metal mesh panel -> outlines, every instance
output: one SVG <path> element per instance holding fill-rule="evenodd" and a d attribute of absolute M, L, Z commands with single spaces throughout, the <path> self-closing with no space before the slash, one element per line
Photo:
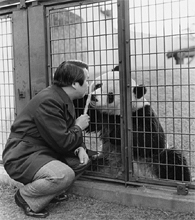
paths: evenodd
<path fill-rule="evenodd" d="M 2 157 L 2 152 L 7 139 L 10 132 L 10 127 L 14 119 L 15 106 L 14 93 L 13 67 L 13 55 L 12 34 L 12 18 L 9 16 L 1 16 L 0 19 L 0 161 Z"/>
<path fill-rule="evenodd" d="M 117 28 L 116 1 L 107 1 L 107 3 L 95 3 L 86 5 L 71 7 L 67 7 L 49 11 L 49 27 L 51 56 L 52 70 L 53 74 L 56 68 L 62 61 L 70 59 L 80 59 L 88 63 L 90 67 L 90 78 L 92 79 L 102 73 L 113 68 L 114 63 L 118 64 L 118 47 Z M 106 13 L 111 13 L 108 17 Z"/>
<path fill-rule="evenodd" d="M 62 61 L 70 59 L 77 59 L 89 63 L 89 81 L 90 83 L 99 76 L 104 73 L 112 70 L 118 63 L 118 55 L 117 6 L 117 0 L 113 1 L 99 2 L 94 1 L 91 3 L 73 6 L 73 4 L 69 6 L 67 4 L 63 9 L 62 5 L 59 9 L 53 9 L 49 10 L 49 24 L 48 22 L 50 39 L 49 38 L 50 46 L 51 76 Z M 97 175 L 110 176 L 112 177 L 118 173 L 121 166 L 116 162 L 111 165 L 107 163 L 107 157 L 112 157 L 114 161 L 117 160 L 121 160 L 121 153 L 118 153 L 109 143 L 105 144 L 99 139 L 99 134 L 94 132 L 95 133 L 85 134 L 85 142 L 88 148 L 96 151 L 100 153 L 104 151 L 102 159 L 96 161 L 91 171 Z M 111 83 L 116 84 L 111 81 L 109 81 L 100 77 L 100 81 L 107 84 Z M 98 126 L 98 121 L 93 125 Z M 116 95 L 120 96 L 119 91 Z M 103 99 L 104 94 L 101 94 Z M 105 137 L 105 139 L 110 137 Z"/>
<path fill-rule="evenodd" d="M 145 97 L 149 101 L 161 123 L 167 139 L 168 148 L 174 147 L 176 151 L 181 150 L 181 155 L 186 157 L 189 168 L 190 167 L 192 178 L 195 176 L 195 150 L 194 146 L 195 136 L 195 95 L 194 97 L 195 88 L 195 28 L 194 24 L 195 20 L 195 14 L 192 8 L 194 8 L 194 1 L 188 0 L 181 1 L 177 0 L 139 1 L 133 0 L 129 2 L 130 52 L 130 59 L 132 78 L 134 78 L 138 84 L 145 84 L 148 90 Z M 153 167 L 153 162 L 134 161 L 134 169 L 138 166 Z M 148 170 L 146 169 L 144 174 L 140 172 L 136 173 L 137 177 L 146 178 Z M 166 165 L 169 165 L 168 160 Z"/>
<path fill-rule="evenodd" d="M 101 78 L 102 74 L 110 71 L 119 63 L 118 49 L 124 48 L 125 53 L 125 57 L 120 57 L 121 64 L 125 69 L 129 65 L 129 76 L 136 81 L 137 84 L 144 84 L 148 91 L 144 97 L 150 104 L 161 124 L 164 131 L 166 144 L 165 148 L 170 149 L 174 149 L 174 153 L 185 157 L 190 170 L 192 181 L 195 175 L 195 150 L 193 146 L 195 138 L 195 127 L 194 118 L 195 100 L 193 94 L 195 90 L 195 82 L 194 73 L 195 61 L 194 57 L 195 53 L 195 33 L 194 21 L 195 15 L 193 11 L 193 1 L 189 0 L 161 0 L 147 1 L 135 0 L 129 1 L 129 7 L 124 8 L 125 18 L 129 17 L 129 21 L 120 21 L 123 27 L 118 28 L 117 1 L 92 1 L 82 5 L 72 4 L 48 9 L 48 26 L 50 57 L 49 56 L 51 75 L 52 76 L 58 65 L 63 61 L 69 59 L 81 59 L 89 64 L 90 82 L 100 76 L 100 81 L 109 85 L 113 84 L 113 88 L 118 80 L 113 76 L 114 80 L 110 81 L 106 79 Z M 120 144 L 123 149 L 128 147 L 129 155 L 125 155 L 126 151 L 121 155 L 121 148 L 118 152 L 117 144 L 107 143 L 102 145 L 102 141 L 98 138 L 99 134 L 95 133 L 85 134 L 85 142 L 90 149 L 103 153 L 103 157 L 100 164 L 98 160 L 95 165 L 95 171 L 92 166 L 91 175 L 116 178 L 121 178 L 120 174 L 121 168 L 121 156 L 123 159 L 122 165 L 128 168 L 124 162 L 129 162 L 129 170 L 125 174 L 129 180 L 144 181 L 153 182 L 154 180 L 159 181 L 160 175 L 162 168 L 166 170 L 166 174 L 163 179 L 170 179 L 168 175 L 170 162 L 167 155 L 164 163 L 160 160 L 162 152 L 159 149 L 159 142 L 154 147 L 152 143 L 150 147 L 158 152 L 157 159 L 153 161 L 152 150 L 149 151 L 149 161 L 146 146 L 134 146 L 130 141 L 129 132 L 133 136 L 137 133 L 136 129 L 131 131 L 132 124 L 127 119 L 128 131 L 124 132 L 123 137 L 129 141 L 127 146 Z M 181 171 L 182 181 L 184 180 L 184 162 L 182 161 L 180 165 L 176 165 L 176 160 L 173 156 L 171 163 L 174 171 L 177 167 L 182 167 Z M 132 111 L 130 104 L 123 103 L 119 110 L 128 108 L 127 113 Z M 123 96 L 126 88 L 120 88 L 117 95 Z M 147 131 L 143 130 L 143 142 L 146 142 Z M 141 150 L 143 154 L 141 159 L 137 158 L 136 155 Z M 122 39 L 121 43 L 125 45 L 118 45 L 118 36 Z M 156 129 L 157 137 L 160 136 L 159 128 Z M 114 162 L 107 165 L 107 158 Z M 111 106 L 107 105 L 101 110 L 106 110 Z M 172 180 L 177 180 L 174 172 Z M 125 3 L 120 1 L 118 8 Z M 123 84 L 130 88 L 128 83 L 126 85 L 123 78 Z M 120 28 L 124 33 L 117 33 Z M 102 101 L 106 93 L 102 93 Z M 115 104 L 115 111 L 119 109 Z M 98 121 L 94 124 L 98 127 Z M 110 135 L 104 137 L 110 139 Z M 124 41 L 123 34 L 126 36 Z M 127 50 L 126 45 L 130 46 Z M 129 63 L 126 63 L 129 57 Z M 121 18 L 121 10 L 119 12 Z M 115 122 L 115 126 L 119 125 Z M 113 136 L 117 137 L 117 133 Z M 112 123 L 110 120 L 108 124 Z"/>

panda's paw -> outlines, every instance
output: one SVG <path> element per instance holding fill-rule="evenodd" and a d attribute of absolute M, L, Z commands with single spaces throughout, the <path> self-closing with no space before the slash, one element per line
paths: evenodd
<path fill-rule="evenodd" d="M 103 158 L 103 153 L 102 152 L 98 152 L 97 154 L 92 156 L 92 160 L 100 159 Z"/>
<path fill-rule="evenodd" d="M 92 156 L 92 160 L 96 160 L 98 158 L 98 154 Z"/>
<path fill-rule="evenodd" d="M 124 176 L 124 172 L 122 172 L 122 170 L 118 172 L 115 177 L 117 179 L 119 179 Z"/>

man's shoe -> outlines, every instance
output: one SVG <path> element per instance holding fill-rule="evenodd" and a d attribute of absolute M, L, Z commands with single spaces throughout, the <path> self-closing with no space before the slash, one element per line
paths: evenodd
<path fill-rule="evenodd" d="M 25 214 L 28 216 L 39 218 L 45 218 L 50 214 L 45 210 L 40 211 L 42 212 L 34 212 L 25 201 L 20 194 L 19 190 L 18 190 L 15 195 L 15 201 L 17 205 L 23 209 Z"/>
<path fill-rule="evenodd" d="M 53 198 L 50 202 L 51 203 L 60 203 L 58 202 L 68 201 L 68 199 L 69 199 L 67 194 L 61 194 Z"/>

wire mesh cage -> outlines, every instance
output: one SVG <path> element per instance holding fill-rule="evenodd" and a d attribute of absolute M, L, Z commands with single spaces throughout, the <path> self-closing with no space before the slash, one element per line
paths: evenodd
<path fill-rule="evenodd" d="M 131 65 L 131 77 L 135 79 L 138 84 L 144 84 L 148 90 L 145 96 L 146 100 L 149 100 L 151 105 L 160 121 L 166 138 L 166 148 L 171 149 L 182 158 L 185 157 L 186 161 L 182 160 L 180 164 L 177 164 L 176 155 L 171 161 L 167 155 L 165 167 L 158 158 L 154 163 L 150 156 L 150 161 L 139 162 L 147 168 L 152 166 L 157 169 L 156 174 L 150 178 L 162 178 L 160 174 L 162 169 L 167 169 L 166 175 L 163 178 L 169 179 L 169 169 L 173 168 L 174 172 L 172 179 L 176 180 L 176 168 L 181 167 L 181 181 L 185 180 L 185 164 L 187 163 L 191 172 L 192 180 L 195 174 L 195 166 L 194 162 L 195 152 L 194 146 L 195 134 L 195 127 L 194 123 L 195 115 L 195 100 L 193 94 L 195 90 L 195 72 L 194 68 L 195 60 L 194 58 L 195 54 L 195 29 L 194 27 L 195 15 L 192 9 L 194 2 L 189 0 L 179 1 L 176 0 L 172 1 L 161 0 L 157 1 L 129 1 L 129 22 L 130 35 L 129 39 L 130 45 L 130 50 L 129 61 Z M 148 170 L 146 169 L 145 173 L 137 173 L 138 177 L 146 177 Z M 140 163 L 134 160 L 136 168 Z M 159 151 L 159 145 L 154 147 Z"/>
<path fill-rule="evenodd" d="M 114 90 L 115 83 L 107 78 L 101 78 L 102 74 L 111 71 L 118 63 L 118 56 L 117 7 L 117 1 L 106 1 L 104 2 L 95 2 L 84 4 L 73 4 L 58 8 L 48 10 L 49 16 L 48 22 L 50 39 L 49 39 L 51 51 L 50 53 L 51 71 L 51 82 L 52 80 L 52 76 L 57 66 L 64 60 L 75 59 L 81 60 L 89 64 L 89 83 L 104 84 L 108 85 L 112 84 Z M 85 133 L 85 142 L 88 148 L 97 152 L 101 155 L 101 160 L 100 158 L 94 162 L 93 173 L 106 176 L 112 176 L 119 171 L 118 162 L 113 166 L 107 163 L 107 157 L 121 158 L 121 153 L 113 151 L 111 146 L 109 142 L 103 143 L 99 136 L 102 132 L 99 127 L 104 128 L 104 140 L 111 138 L 105 135 L 105 130 L 109 130 L 109 119 L 102 121 L 97 119 L 98 115 L 94 115 L 95 121 L 90 123 L 89 131 L 96 127 L 99 132 L 93 132 Z M 107 96 L 108 91 L 104 91 L 101 95 L 102 101 L 106 95 Z M 77 113 L 83 114 L 83 109 L 77 109 Z M 103 109 L 109 106 L 104 106 L 101 110 L 106 110 Z M 116 78 L 117 84 L 120 80 Z M 117 110 L 117 105 L 113 107 Z M 116 124 L 116 121 L 111 123 Z M 119 91 L 118 92 L 118 96 L 120 96 Z M 83 102 L 82 107 L 85 106 Z"/>
<path fill-rule="evenodd" d="M 9 14 L 5 16 L 0 16 L 0 161 L 1 159 L 1 155 L 8 137 L 10 130 L 11 125 L 14 119 L 15 115 L 14 116 L 15 110 L 14 80 L 13 77 L 13 54 L 12 33 L 12 18 Z"/>
<path fill-rule="evenodd" d="M 195 137 L 194 118 L 195 101 L 193 95 L 195 88 L 194 73 L 195 37 L 193 4 L 192 0 L 180 0 L 128 1 L 116 1 L 93 1 L 83 4 L 75 3 L 48 9 L 48 29 L 51 69 L 51 78 L 57 66 L 63 61 L 69 59 L 81 59 L 89 64 L 90 76 L 90 84 L 93 80 L 95 85 L 101 87 L 100 98 L 103 104 L 106 96 L 107 105 L 102 105 L 101 112 L 110 114 L 104 118 L 105 114 L 101 114 L 102 118 L 98 121 L 98 115 L 96 111 L 96 121 L 91 123 L 92 127 L 101 127 L 100 133 L 96 132 L 85 133 L 85 142 L 89 148 L 98 152 L 102 157 L 95 161 L 90 174 L 98 176 L 140 181 L 166 180 L 181 181 L 189 181 L 193 180 L 195 170 L 193 145 Z M 140 84 L 144 84 L 142 102 L 135 104 L 134 95 L 134 87 Z M 133 104 L 137 109 L 148 104 L 153 114 L 146 116 L 144 107 L 141 115 L 134 114 Z M 108 88 L 114 90 L 115 99 L 118 95 L 120 100 L 112 105 L 108 100 L 113 98 Z M 119 57 L 120 51 L 124 52 L 124 57 Z M 153 131 L 153 121 L 158 124 Z M 112 127 L 114 131 L 114 135 L 108 132 Z M 112 71 L 120 63 L 120 69 Z M 102 84 L 107 84 L 105 92 Z M 103 131 L 104 139 L 99 138 Z M 141 132 L 139 126 L 140 121 L 142 125 Z M 141 145 L 139 139 L 143 139 Z M 81 108 L 78 112 L 83 113 Z"/>
<path fill-rule="evenodd" d="M 195 135 L 195 99 L 193 95 L 195 88 L 195 17 L 193 0 L 133 0 L 129 1 L 115 0 L 92 0 L 88 1 L 60 2 L 52 1 L 52 7 L 48 1 L 40 1 L 46 8 L 49 83 L 51 84 L 53 75 L 59 64 L 65 60 L 74 59 L 81 60 L 89 64 L 89 83 L 93 89 L 88 112 L 92 119 L 88 130 L 84 132 L 85 143 L 88 149 L 96 152 L 91 168 L 87 172 L 88 176 L 110 178 L 115 180 L 156 183 L 174 185 L 179 181 L 190 183 L 192 187 L 195 176 L 195 151 L 194 147 Z M 38 75 L 32 75 L 33 64 L 32 47 L 27 52 L 30 56 L 23 55 L 28 58 L 24 70 L 29 70 L 29 75 L 24 71 L 20 76 L 20 71 L 15 72 L 18 82 L 14 82 L 13 57 L 13 49 L 17 48 L 12 43 L 12 32 L 13 18 L 11 14 L 0 16 L 0 152 L 2 152 L 9 133 L 10 127 L 14 119 L 15 105 L 14 87 L 19 86 L 20 77 L 27 76 L 27 83 L 31 88 Z M 75 103 L 77 116 L 83 113 L 87 96 Z M 30 16 L 26 18 L 26 30 L 32 30 Z M 25 36 L 27 40 L 26 45 L 33 46 L 32 37 Z"/>

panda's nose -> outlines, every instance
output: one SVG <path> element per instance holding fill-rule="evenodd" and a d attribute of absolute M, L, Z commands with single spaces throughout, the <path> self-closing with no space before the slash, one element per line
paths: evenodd
<path fill-rule="evenodd" d="M 93 93 L 91 96 L 91 101 L 97 102 L 99 100 L 97 100 L 95 95 Z"/>

